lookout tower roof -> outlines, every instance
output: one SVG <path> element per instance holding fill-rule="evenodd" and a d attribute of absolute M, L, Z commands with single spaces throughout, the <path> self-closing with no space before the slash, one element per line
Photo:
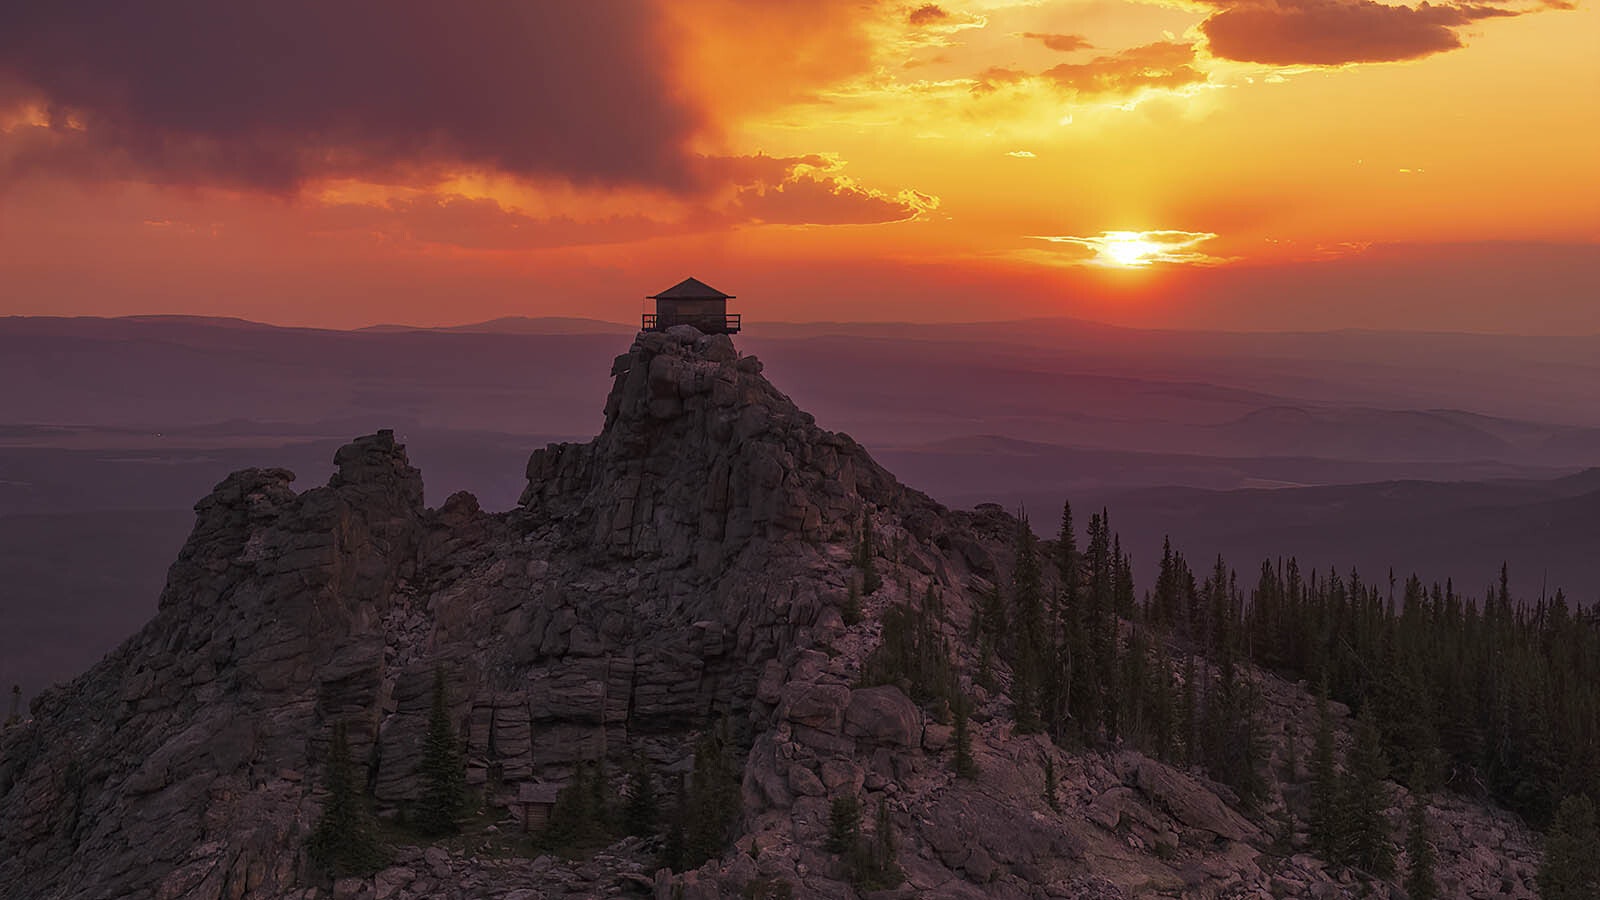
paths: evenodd
<path fill-rule="evenodd" d="M 689 277 L 675 285 L 655 295 L 650 295 L 645 299 L 664 300 L 717 300 L 734 299 L 734 295 L 725 294 L 693 277 Z"/>

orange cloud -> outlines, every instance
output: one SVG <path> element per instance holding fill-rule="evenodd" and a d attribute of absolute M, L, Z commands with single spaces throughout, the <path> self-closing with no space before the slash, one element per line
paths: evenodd
<path fill-rule="evenodd" d="M 1222 58 L 1275 65 L 1334 65 L 1409 60 L 1459 48 L 1463 45 L 1456 29 L 1482 19 L 1517 16 L 1529 11 L 1469 3 L 1432 4 L 1425 1 L 1415 7 L 1389 5 L 1367 0 L 1224 0 L 1211 4 L 1220 8 L 1201 23 L 1200 30 L 1206 35 L 1212 55 Z"/>
<path fill-rule="evenodd" d="M 908 17 L 909 24 L 920 27 L 949 19 L 949 13 L 936 4 L 928 3 L 911 11 Z"/>
<path fill-rule="evenodd" d="M 312 232 L 363 234 L 372 239 L 397 244 L 433 245 L 473 250 L 519 250 L 626 243 L 672 233 L 683 233 L 683 226 L 637 214 L 582 220 L 566 215 L 541 218 L 509 209 L 492 199 L 432 194 L 375 204 L 339 204 L 313 212 L 307 226 Z"/>
<path fill-rule="evenodd" d="M 1040 40 L 1047 49 L 1063 52 L 1071 52 L 1082 49 L 1088 49 L 1094 47 L 1083 35 L 1030 32 L 1024 32 L 1020 35 L 1025 38 Z"/>
<path fill-rule="evenodd" d="M 1135 47 L 1113 54 L 1096 57 L 1087 63 L 1061 64 L 1044 71 L 1042 75 L 1056 84 L 1079 94 L 1130 94 L 1142 88 L 1175 88 L 1206 81 L 1208 77 L 1195 66 L 1194 45 L 1172 41 L 1165 41 Z"/>
<path fill-rule="evenodd" d="M 820 89 L 872 69 L 875 44 L 871 27 L 893 11 L 856 0 L 768 0 L 754 14 L 747 0 L 654 0 L 666 22 L 660 47 L 653 52 L 669 61 L 669 83 L 707 115 L 702 139 L 716 144 L 727 127 L 746 118 L 766 114 L 816 97 Z"/>
<path fill-rule="evenodd" d="M 905 221 L 939 206 L 939 198 L 911 190 L 903 190 L 894 195 L 858 186 L 848 179 L 804 173 L 782 184 L 751 187 L 739 190 L 732 207 L 733 212 L 743 218 L 765 224 L 814 225 L 875 224 Z"/>

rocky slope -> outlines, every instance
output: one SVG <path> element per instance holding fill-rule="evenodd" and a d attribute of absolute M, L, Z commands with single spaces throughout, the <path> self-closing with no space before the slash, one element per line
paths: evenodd
<path fill-rule="evenodd" d="M 798 896 L 854 897 L 835 857 L 823 850 L 830 799 L 846 792 L 888 809 L 907 882 L 889 897 L 1355 897 L 1356 880 L 1307 856 L 1274 854 L 1269 825 L 1232 809 L 1227 790 L 1127 750 L 1067 754 L 1037 736 L 1012 735 L 1006 695 L 971 685 L 970 600 L 1004 577 L 1015 521 L 995 507 L 956 513 L 901 485 L 849 437 L 819 429 L 723 337 L 678 330 L 641 336 L 615 363 L 602 433 L 588 444 L 555 445 L 533 453 L 520 507 L 488 515 L 465 493 L 427 509 L 420 476 L 388 431 L 342 447 L 331 483 L 296 494 L 289 471 L 257 468 L 233 474 L 196 506 L 196 527 L 170 572 L 157 617 L 87 674 L 36 699 L 27 722 L 0 735 L 0 898 L 334 898 L 659 896 L 736 897 L 759 879 L 787 882 Z M 332 724 L 345 721 L 379 813 L 392 813 L 416 796 L 433 672 L 444 671 L 473 786 L 494 829 L 517 830 L 522 785 L 565 782 L 581 762 L 646 755 L 665 771 L 687 771 L 696 734 L 726 720 L 746 755 L 739 839 L 723 858 L 680 876 L 653 869 L 652 848 L 630 839 L 587 861 L 491 855 L 470 841 L 398 848 L 395 865 L 371 879 L 327 883 L 307 863 L 302 845 L 321 808 L 320 777 Z M 931 585 L 948 610 L 939 627 L 951 641 L 964 688 L 976 696 L 976 781 L 954 778 L 949 733 L 894 686 L 857 686 L 889 603 L 918 604 Z M 1529 898 L 1536 859 L 1530 834 L 1513 820 L 1462 800 L 1445 802 L 1434 827 L 1448 896 Z M 847 627 L 840 611 L 852 571 L 853 533 L 866 520 L 878 536 L 884 587 L 868 599 L 864 621 Z M 1309 720 L 1311 699 L 1301 688 L 1258 675 L 1276 724 Z M 1060 781 L 1058 811 L 1043 801 L 1046 756 Z M 1286 729 L 1274 737 L 1278 761 L 1286 760 Z"/>

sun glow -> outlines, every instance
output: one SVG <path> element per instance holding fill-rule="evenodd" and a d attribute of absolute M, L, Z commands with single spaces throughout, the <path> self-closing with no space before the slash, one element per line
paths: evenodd
<path fill-rule="evenodd" d="M 1147 240 L 1138 232 L 1110 232 L 1099 250 L 1102 259 L 1108 264 L 1131 268 L 1148 266 L 1166 250 L 1164 246 Z"/>
<path fill-rule="evenodd" d="M 1148 231 L 1106 231 L 1090 236 L 1056 235 L 1029 235 L 1029 239 L 1045 241 L 1063 248 L 1062 264 L 1085 265 L 1117 268 L 1140 269 L 1158 264 L 1215 265 L 1232 261 L 1228 258 L 1213 256 L 1200 250 L 1199 246 L 1218 237 L 1215 233 L 1172 230 Z"/>

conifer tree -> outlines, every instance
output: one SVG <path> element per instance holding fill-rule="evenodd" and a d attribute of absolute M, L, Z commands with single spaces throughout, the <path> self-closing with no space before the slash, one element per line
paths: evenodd
<path fill-rule="evenodd" d="M 873 529 L 870 516 L 863 512 L 859 543 L 857 547 L 855 561 L 861 576 L 862 591 L 867 597 L 877 592 L 882 584 L 881 576 L 877 573 L 875 564 L 876 550 Z"/>
<path fill-rule="evenodd" d="M 675 872 L 684 871 L 687 867 L 688 854 L 686 829 L 690 813 L 689 802 L 689 791 L 684 777 L 680 774 L 674 796 L 674 808 L 663 842 L 658 862 L 663 867 Z"/>
<path fill-rule="evenodd" d="M 1334 859 L 1337 855 L 1342 836 L 1338 825 L 1338 783 L 1335 768 L 1335 751 L 1333 726 L 1328 707 L 1327 686 L 1324 682 L 1319 688 L 1316 701 L 1317 723 L 1313 749 L 1311 806 L 1308 824 L 1312 847 L 1326 859 Z"/>
<path fill-rule="evenodd" d="M 1119 705 L 1123 711 L 1121 731 L 1124 737 L 1141 746 L 1150 746 L 1150 736 L 1147 730 L 1146 714 L 1150 700 L 1147 654 L 1143 635 L 1136 627 L 1130 635 L 1127 645 L 1120 657 L 1120 673 L 1117 689 L 1120 696 Z"/>
<path fill-rule="evenodd" d="M 1186 657 L 1180 701 L 1180 722 L 1182 730 L 1183 751 L 1181 758 L 1186 765 L 1194 765 L 1200 761 L 1200 701 L 1198 689 L 1198 680 L 1199 676 L 1195 656 L 1191 653 Z"/>
<path fill-rule="evenodd" d="M 1038 709 L 1038 692 L 1035 684 L 1032 664 L 1030 659 L 1025 658 L 1019 660 L 1015 669 L 1012 692 L 1013 714 L 1016 730 L 1020 734 L 1029 734 L 1041 731 L 1042 727 Z"/>
<path fill-rule="evenodd" d="M 648 837 L 657 833 L 660 815 L 659 800 L 656 792 L 653 773 L 648 762 L 641 756 L 636 758 L 629 775 L 623 798 L 623 830 L 628 834 L 641 837 Z"/>
<path fill-rule="evenodd" d="M 1427 801 L 1425 795 L 1414 793 L 1408 815 L 1408 824 L 1406 840 L 1407 871 L 1403 886 L 1409 896 L 1407 900 L 1437 900 L 1439 895 L 1434 873 L 1435 855 L 1427 833 Z"/>
<path fill-rule="evenodd" d="M 1057 665 L 1061 699 L 1066 708 L 1066 714 L 1078 736 L 1087 743 L 1095 740 L 1105 722 L 1105 689 L 1108 679 L 1115 679 L 1114 659 L 1105 639 L 1114 632 L 1114 622 L 1108 616 L 1111 594 L 1104 569 L 1109 550 L 1104 540 L 1101 515 L 1090 516 L 1090 553 L 1088 557 L 1078 551 L 1070 504 L 1064 504 L 1056 552 L 1063 637 L 1058 653 Z"/>
<path fill-rule="evenodd" d="M 861 683 L 866 686 L 885 684 L 896 685 L 918 703 L 931 704 L 936 714 L 942 715 L 955 691 L 955 678 L 946 641 L 940 635 L 935 622 L 940 606 L 931 585 L 920 608 L 914 611 L 905 604 L 895 603 L 883 614 L 880 644 L 869 655 L 863 667 Z"/>
<path fill-rule="evenodd" d="M 616 816 L 611 803 L 611 786 L 606 770 L 603 756 L 590 767 L 588 777 L 585 783 L 585 818 L 589 826 L 591 839 L 603 843 L 612 839 Z"/>
<path fill-rule="evenodd" d="M 1148 616 L 1154 624 L 1172 625 L 1177 621 L 1180 608 L 1179 587 L 1175 562 L 1170 536 L 1163 539 L 1163 552 L 1154 593 L 1151 598 Z"/>
<path fill-rule="evenodd" d="M 457 737 L 450 718 L 444 670 L 435 668 L 432 702 L 421 767 L 423 794 L 415 808 L 415 826 L 423 836 L 436 837 L 457 833 L 457 819 L 465 805 L 464 769 L 457 743 Z"/>
<path fill-rule="evenodd" d="M 1058 790 L 1056 780 L 1056 774 L 1052 754 L 1046 752 L 1044 760 L 1044 770 L 1043 774 L 1045 787 L 1044 796 L 1048 806 L 1053 810 L 1059 810 Z"/>
<path fill-rule="evenodd" d="M 1541 900 L 1592 900 L 1600 895 L 1600 827 L 1597 827 L 1595 806 L 1587 797 L 1579 795 L 1564 799 L 1546 836 L 1545 857 L 1538 876 Z"/>
<path fill-rule="evenodd" d="M 1040 664 L 1050 658 L 1053 652 L 1045 622 L 1042 577 L 1036 540 L 1025 513 L 1019 516 L 1014 548 L 1016 561 L 1012 581 L 1016 626 L 1014 632 L 1012 661 L 1013 677 L 1012 696 L 1016 726 L 1019 733 L 1035 733 L 1043 729 L 1040 713 L 1041 683 L 1048 667 Z"/>
<path fill-rule="evenodd" d="M 696 744 L 694 755 L 694 769 L 689 798 L 689 816 L 685 828 L 686 865 L 692 868 L 720 854 L 728 842 L 739 808 L 737 768 L 732 758 L 728 726 L 725 720 L 704 733 Z"/>
<path fill-rule="evenodd" d="M 875 819 L 872 845 L 868 856 L 869 868 L 861 885 L 870 890 L 882 890 L 895 887 L 904 881 L 904 874 L 896 860 L 896 842 L 886 800 L 880 800 Z"/>
<path fill-rule="evenodd" d="M 1055 560 L 1058 580 L 1060 584 L 1063 617 L 1070 627 L 1075 626 L 1079 619 L 1079 611 L 1081 560 L 1078 551 L 1070 502 L 1064 502 L 1055 551 Z"/>
<path fill-rule="evenodd" d="M 1204 740 L 1202 744 L 1204 766 L 1211 776 L 1234 789 L 1246 805 L 1254 804 L 1265 794 L 1266 786 L 1261 774 L 1265 748 L 1256 709 L 1256 699 L 1253 686 L 1242 679 L 1232 666 L 1223 666 L 1206 696 L 1204 707 Z"/>
<path fill-rule="evenodd" d="M 552 850 L 571 852 L 592 842 L 598 831 L 590 816 L 590 779 L 589 766 L 585 763 L 580 763 L 574 772 L 572 780 L 562 787 L 558 792 L 542 837 L 542 844 Z"/>
<path fill-rule="evenodd" d="M 1119 629 L 1116 608 L 1116 570 L 1118 563 L 1113 559 L 1108 517 L 1103 512 L 1091 515 L 1089 526 L 1089 545 L 1085 561 L 1088 580 L 1086 602 L 1090 649 L 1094 724 L 1104 728 L 1108 738 L 1117 735 L 1117 638 Z"/>
<path fill-rule="evenodd" d="M 862 621 L 864 614 L 861 601 L 861 590 L 854 578 L 850 579 L 846 597 L 840 607 L 841 618 L 845 625 L 854 626 Z"/>
<path fill-rule="evenodd" d="M 1387 765 L 1375 726 L 1365 716 L 1357 722 L 1356 740 L 1347 761 L 1345 778 L 1341 793 L 1340 828 L 1342 835 L 1342 860 L 1380 877 L 1386 877 L 1392 873 L 1394 864 L 1390 824 L 1385 817 L 1386 804 L 1384 779 L 1387 775 Z"/>
<path fill-rule="evenodd" d="M 373 825 L 358 788 L 356 773 L 351 757 L 345 724 L 341 722 L 334 725 L 325 777 L 325 786 L 328 792 L 320 818 L 307 843 L 308 853 L 314 864 L 335 877 L 372 874 L 385 866 L 385 855 L 375 836 Z"/>
<path fill-rule="evenodd" d="M 1179 726 L 1175 686 L 1173 682 L 1173 665 L 1164 643 L 1158 639 L 1156 645 L 1155 660 L 1147 680 L 1146 715 L 1149 721 L 1151 748 L 1157 758 L 1168 761 L 1174 760 Z"/>
<path fill-rule="evenodd" d="M 849 854 L 856 846 L 860 838 L 861 811 L 859 802 L 853 794 L 841 794 L 833 799 L 830 805 L 829 830 L 825 846 L 828 851 L 838 854 Z"/>
<path fill-rule="evenodd" d="M 978 768 L 972 752 L 972 739 L 969 720 L 969 700 L 963 696 L 958 696 L 953 704 L 954 728 L 953 732 L 954 754 L 954 767 L 957 775 L 962 778 L 973 779 L 978 775 Z"/>

